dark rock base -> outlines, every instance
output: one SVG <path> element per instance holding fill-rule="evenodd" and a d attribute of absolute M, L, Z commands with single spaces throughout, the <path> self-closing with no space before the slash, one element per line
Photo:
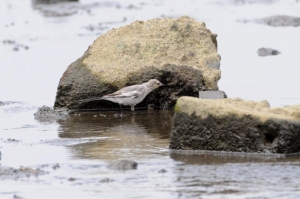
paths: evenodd
<path fill-rule="evenodd" d="M 204 86 L 203 77 L 201 72 L 189 66 L 179 66 L 167 64 L 160 69 L 153 67 L 147 67 L 135 73 L 128 77 L 128 81 L 125 86 L 145 83 L 151 79 L 157 79 L 166 85 L 155 90 L 148 95 L 141 103 L 137 104 L 136 108 L 147 108 L 151 107 L 155 109 L 173 107 L 175 104 L 177 99 L 182 96 L 189 96 L 198 97 L 200 91 Z M 57 93 L 54 108 L 82 109 L 90 109 L 105 110 L 115 108 L 119 109 L 119 104 L 104 100 L 93 101 L 85 103 L 78 103 L 79 100 L 102 96 L 116 91 L 120 89 L 112 85 L 103 83 L 90 74 L 86 68 L 81 66 L 80 60 L 76 60 L 65 73 L 63 77 L 64 81 L 60 82 Z M 76 76 L 80 76 L 80 80 L 75 82 Z"/>
<path fill-rule="evenodd" d="M 233 116 L 226 116 L 222 118 L 215 118 L 209 115 L 206 119 L 202 119 L 194 114 L 190 116 L 185 113 L 176 112 L 175 114 L 173 127 L 170 140 L 170 149 L 191 150 L 208 150 L 219 151 L 242 152 L 279 153 L 279 154 L 298 153 L 300 150 L 300 126 L 299 124 L 283 121 L 281 122 L 267 121 L 263 123 L 254 118 L 247 116 L 243 118 L 237 118 Z"/>

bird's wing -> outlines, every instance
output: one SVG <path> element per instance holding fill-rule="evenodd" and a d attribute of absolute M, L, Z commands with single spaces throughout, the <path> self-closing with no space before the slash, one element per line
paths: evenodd
<path fill-rule="evenodd" d="M 106 95 L 103 96 L 104 100 L 106 98 L 135 98 L 139 96 L 137 95 L 139 95 L 137 91 L 123 92 L 125 91 L 121 92 L 123 91 L 119 91 Z"/>
<path fill-rule="evenodd" d="M 140 85 L 132 85 L 134 86 L 130 86 L 120 89 L 120 90 L 110 94 L 103 96 L 103 98 L 137 98 L 142 92 L 142 90 L 144 87 Z"/>
<path fill-rule="evenodd" d="M 100 100 L 103 98 L 101 97 L 95 97 L 93 98 L 86 99 L 78 100 L 79 104 L 80 103 L 94 101 Z"/>

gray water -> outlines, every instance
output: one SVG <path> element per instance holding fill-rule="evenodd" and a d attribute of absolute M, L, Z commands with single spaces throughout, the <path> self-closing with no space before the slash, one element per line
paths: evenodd
<path fill-rule="evenodd" d="M 50 5 L 35 5 L 29 0 L 2 0 L 0 4 L 0 99 L 5 104 L 0 106 L 0 150 L 2 155 L 0 162 L 0 198 L 11 198 L 15 195 L 25 198 L 209 198 L 300 198 L 300 162 L 298 158 L 254 157 L 244 157 L 209 155 L 183 155 L 170 153 L 168 149 L 174 111 L 170 110 L 140 110 L 133 116 L 130 111 L 126 111 L 127 116 L 122 118 L 114 117 L 118 110 L 101 112 L 85 112 L 75 113 L 65 120 L 44 122 L 35 120 L 33 115 L 41 105 L 53 106 L 57 86 L 61 76 L 69 64 L 78 59 L 97 37 L 113 28 L 129 24 L 136 20 L 143 20 L 160 17 L 176 17 L 187 15 L 205 23 L 212 32 L 218 34 L 218 51 L 222 58 L 221 64 L 222 76 L 218 87 L 227 93 L 228 97 L 239 97 L 251 100 L 268 100 L 273 107 L 300 103 L 299 61 L 300 43 L 300 28 L 292 27 L 271 27 L 251 22 L 243 23 L 245 19 L 250 20 L 280 14 L 299 16 L 300 4 L 293 0 L 271 1 L 246 0 L 242 1 L 227 0 L 179 1 L 164 0 L 146 1 L 107 1 L 83 0 L 78 3 Z M 125 159 L 138 162 L 138 166 L 136 170 L 122 171 L 108 169 L 107 165 L 112 161 Z M 275 56 L 262 58 L 257 56 L 256 50 L 261 47 L 270 47 L 278 49 L 282 54 Z"/>

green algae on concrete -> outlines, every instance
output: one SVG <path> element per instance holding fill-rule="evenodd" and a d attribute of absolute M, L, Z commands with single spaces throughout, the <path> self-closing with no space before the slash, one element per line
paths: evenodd
<path fill-rule="evenodd" d="M 194 113 L 204 119 L 210 115 L 217 117 L 221 117 L 232 114 L 238 116 L 236 117 L 242 118 L 248 115 L 251 115 L 256 118 L 263 122 L 271 118 L 275 119 L 288 120 L 294 120 L 300 122 L 300 105 L 287 106 L 283 108 L 270 108 L 269 104 L 266 100 L 257 102 L 250 100 L 243 100 L 239 98 L 230 98 L 213 100 L 205 99 L 200 99 L 192 97 L 182 97 L 177 100 L 175 111 L 183 111 L 190 115 Z"/>
<path fill-rule="evenodd" d="M 232 99 L 219 99 L 215 100 L 203 99 L 199 99 L 191 97 L 180 97 L 177 101 L 175 108 L 175 114 L 173 127 L 170 142 L 170 149 L 197 150 L 228 151 L 233 152 L 249 152 L 272 153 L 280 153 L 284 154 L 300 152 L 300 105 L 289 106 L 282 108 L 271 108 L 267 101 L 258 102 L 243 100 L 238 98 Z"/>

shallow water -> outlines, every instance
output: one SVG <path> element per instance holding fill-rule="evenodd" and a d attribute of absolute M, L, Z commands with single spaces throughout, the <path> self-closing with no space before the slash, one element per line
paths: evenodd
<path fill-rule="evenodd" d="M 21 165 L 29 166 L 33 169 L 37 168 L 46 173 L 35 176 L 18 176 L 17 172 L 10 177 L 0 178 L 0 198 L 9 198 L 16 195 L 26 198 L 65 198 L 69 197 L 76 198 L 86 197 L 91 198 L 107 197 L 112 198 L 283 198 L 300 198 L 300 164 L 299 159 L 291 158 L 280 159 L 273 157 L 244 157 L 205 155 L 186 155 L 169 153 L 168 148 L 173 116 L 173 111 L 169 110 L 161 111 L 149 110 L 147 111 L 138 111 L 133 116 L 130 111 L 125 112 L 126 116 L 121 118 L 116 116 L 116 111 L 98 112 L 86 112 L 74 113 L 68 119 L 51 123 L 41 123 L 34 125 L 22 126 L 18 129 L 9 129 L 11 139 L 1 138 L 2 165 L 11 165 L 17 168 Z M 114 160 L 121 159 L 137 161 L 139 167 L 135 170 L 123 171 L 110 170 L 106 166 Z M 2 138 L 8 133 L 0 133 Z"/>
<path fill-rule="evenodd" d="M 129 24 L 136 20 L 143 20 L 160 17 L 178 17 L 186 14 L 200 21 L 205 21 L 207 27 L 214 33 L 218 34 L 218 51 L 222 58 L 221 64 L 222 76 L 218 87 L 227 93 L 228 97 L 238 97 L 254 100 L 268 100 L 272 106 L 282 106 L 300 103 L 299 61 L 300 43 L 300 28 L 290 27 L 272 27 L 245 21 L 280 14 L 299 16 L 300 4 L 293 0 L 271 1 L 248 0 L 238 1 L 230 0 L 176 1 L 166 0 L 144 1 L 109 1 L 83 0 L 78 3 L 45 6 L 32 4 L 30 0 L 5 0 L 0 2 L 0 101 L 5 102 L 0 107 L 0 150 L 2 155 L 0 162 L 0 198 L 12 198 L 14 194 L 24 198 L 194 198 L 300 198 L 299 165 L 300 159 L 296 158 L 279 159 L 274 157 L 239 157 L 208 155 L 184 155 L 169 153 L 168 147 L 173 115 L 173 111 L 139 110 L 135 116 L 126 110 L 127 117 L 115 117 L 118 111 L 74 113 L 66 120 L 48 122 L 36 121 L 33 115 L 41 105 L 53 106 L 58 81 L 69 64 L 79 58 L 98 36 L 113 28 Z M 138 163 L 138 169 L 127 171 L 108 170 L 107 165 L 112 161 L 121 159 L 132 160 Z M 282 54 L 270 57 L 257 57 L 256 50 L 261 47 L 270 47 L 280 50 Z"/>

